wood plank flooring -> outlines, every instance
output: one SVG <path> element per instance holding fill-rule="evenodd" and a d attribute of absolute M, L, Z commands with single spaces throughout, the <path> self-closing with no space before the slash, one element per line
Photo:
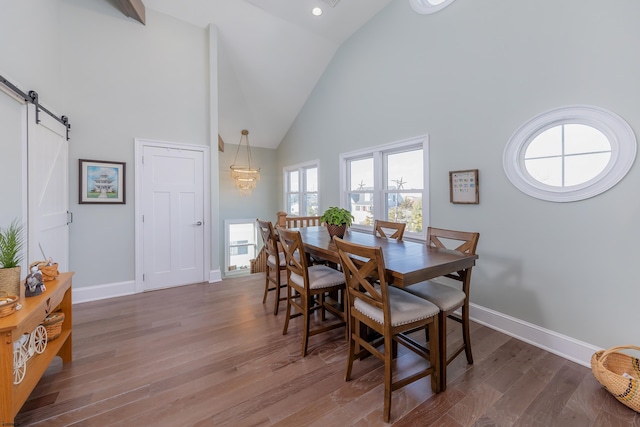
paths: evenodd
<path fill-rule="evenodd" d="M 354 363 L 353 381 L 344 382 L 346 347 L 343 329 L 311 337 L 309 356 L 301 358 L 301 318 L 291 320 L 288 335 L 283 336 L 284 306 L 277 318 L 273 313 L 273 295 L 262 305 L 263 272 L 214 284 L 199 284 L 82 304 L 74 306 L 74 362 L 64 365 L 56 357 L 15 420 L 21 426 L 287 426 L 383 426 L 383 363 L 372 357 Z M 475 364 L 469 366 L 462 354 L 448 368 L 448 389 L 434 396 L 428 377 L 393 393 L 391 420 L 393 426 L 640 426 L 640 416 L 615 400 L 596 382 L 589 369 L 475 323 L 471 333 Z M 410 352 L 401 350 L 396 364 L 403 373 L 418 362 Z M 450 342 L 453 346 L 460 333 L 451 321 Z"/>

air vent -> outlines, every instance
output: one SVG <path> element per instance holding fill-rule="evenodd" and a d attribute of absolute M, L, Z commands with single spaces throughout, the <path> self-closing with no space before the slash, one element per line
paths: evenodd
<path fill-rule="evenodd" d="M 323 0 L 324 2 L 328 4 L 332 7 L 334 7 L 338 4 L 340 0 Z"/>

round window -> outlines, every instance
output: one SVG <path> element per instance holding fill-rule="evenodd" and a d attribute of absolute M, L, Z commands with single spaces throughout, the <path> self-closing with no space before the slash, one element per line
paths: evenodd
<path fill-rule="evenodd" d="M 442 9 L 452 3 L 455 0 L 409 0 L 409 2 L 414 11 L 421 14 L 429 14 L 434 13 Z"/>
<path fill-rule="evenodd" d="M 622 118 L 607 110 L 589 106 L 569 106 L 550 111 L 536 116 L 519 128 L 510 139 L 505 149 L 503 163 L 507 176 L 516 187 L 528 195 L 541 199 L 558 202 L 566 202 L 580 200 L 595 196 L 609 189 L 622 179 L 630 169 L 635 159 L 637 143 L 632 129 Z"/>

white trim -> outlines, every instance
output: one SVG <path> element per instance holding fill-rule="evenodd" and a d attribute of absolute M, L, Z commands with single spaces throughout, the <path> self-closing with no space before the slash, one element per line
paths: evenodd
<path fill-rule="evenodd" d="M 143 231 L 142 214 L 142 192 L 140 188 L 142 180 L 142 159 L 145 146 L 165 148 L 182 149 L 187 149 L 195 151 L 201 151 L 203 154 L 203 171 L 204 175 L 203 192 L 204 213 L 203 218 L 211 218 L 211 183 L 210 150 L 208 146 L 204 145 L 187 144 L 170 142 L 139 138 L 134 138 L 134 158 L 135 164 L 134 173 L 135 207 L 134 211 L 135 239 L 135 282 L 136 293 L 144 292 L 143 273 Z M 203 278 L 207 278 L 207 272 L 211 272 L 211 221 L 204 221 L 204 253 Z"/>
<path fill-rule="evenodd" d="M 136 293 L 136 288 L 135 281 L 125 281 L 116 283 L 104 284 L 77 288 L 72 286 L 72 298 L 73 304 L 88 302 L 111 298 L 122 296 L 132 295 Z"/>
<path fill-rule="evenodd" d="M 434 4 L 429 0 L 409 0 L 409 2 L 414 11 L 420 14 L 431 14 L 439 11 L 451 4 L 455 0 L 445 0 L 438 4 Z"/>
<path fill-rule="evenodd" d="M 405 232 L 405 239 L 424 241 L 426 237 L 426 231 L 429 225 L 429 199 L 430 195 L 429 186 L 429 178 L 430 174 L 429 161 L 429 134 L 423 134 L 418 136 L 376 146 L 339 154 L 340 207 L 349 209 L 348 193 L 351 191 L 347 182 L 348 176 L 347 164 L 349 160 L 356 160 L 359 158 L 372 157 L 374 162 L 374 170 L 381 172 L 374 175 L 374 199 L 380 200 L 384 200 L 383 194 L 383 190 L 385 186 L 383 174 L 383 160 L 384 154 L 399 151 L 408 147 L 420 145 L 423 151 L 423 187 L 422 191 L 423 197 L 423 214 L 422 233 L 417 233 Z M 355 230 L 366 232 L 371 232 L 372 228 L 352 223 L 351 228 Z M 374 217 L 378 218 L 381 214 L 374 209 Z"/>
<path fill-rule="evenodd" d="M 478 305 L 470 303 L 470 319 L 478 323 L 533 345 L 586 367 L 590 367 L 591 356 L 597 351 L 602 349 L 595 346 L 538 326 Z"/>
<path fill-rule="evenodd" d="M 525 122 L 510 138 L 503 153 L 503 165 L 506 176 L 514 186 L 527 195 L 543 200 L 555 202 L 570 202 L 587 199 L 607 191 L 624 178 L 631 168 L 636 158 L 637 142 L 633 130 L 626 121 L 616 114 L 603 108 L 586 105 L 574 105 L 557 108 L 540 114 Z M 611 145 L 611 158 L 604 170 L 597 176 L 583 184 L 566 187 L 555 187 L 541 183 L 535 179 L 527 172 L 524 162 L 524 153 L 529 143 L 538 135 L 545 130 L 558 125 L 571 123 L 584 124 L 600 131 L 607 137 Z"/>
<path fill-rule="evenodd" d="M 209 272 L 209 283 L 220 282 L 222 281 L 222 274 L 220 269 L 216 269 L 218 270 L 213 270 Z"/>
<path fill-rule="evenodd" d="M 229 229 L 232 224 L 253 224 L 253 243 L 255 256 L 257 257 L 259 250 L 258 233 L 256 225 L 256 220 L 251 218 L 246 219 L 228 219 L 224 220 L 224 251 L 225 255 L 224 272 L 225 277 L 230 277 L 250 274 L 251 272 L 250 268 L 242 270 L 228 270 L 230 263 L 230 240 Z"/>
<path fill-rule="evenodd" d="M 303 175 L 304 169 L 317 169 L 317 191 L 316 189 L 318 209 L 320 210 L 321 206 L 320 187 L 320 159 L 316 159 L 311 161 L 305 162 L 283 167 L 283 193 L 284 197 L 283 204 L 283 210 L 288 213 L 290 213 L 288 204 L 289 186 L 289 172 L 298 171 L 299 175 L 299 192 L 298 190 L 300 204 L 299 211 L 299 216 L 310 216 L 309 212 L 300 212 L 303 195 L 308 194 L 307 189 L 303 190 L 303 185 L 306 189 L 306 179 Z"/>

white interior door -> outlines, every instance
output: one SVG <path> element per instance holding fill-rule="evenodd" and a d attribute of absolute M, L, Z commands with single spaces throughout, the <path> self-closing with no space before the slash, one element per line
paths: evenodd
<path fill-rule="evenodd" d="M 65 126 L 44 112 L 39 113 L 40 123 L 36 123 L 35 105 L 29 103 L 27 112 L 28 120 L 27 156 L 28 160 L 28 210 L 29 214 L 28 229 L 28 262 L 44 259 L 43 253 L 57 262 L 60 271 L 68 271 L 69 267 L 68 206 L 69 206 L 68 145 Z"/>
<path fill-rule="evenodd" d="M 148 146 L 143 147 L 141 195 L 143 222 L 143 278 L 144 290 L 151 290 L 200 282 L 204 280 L 204 162 L 204 151 Z"/>

